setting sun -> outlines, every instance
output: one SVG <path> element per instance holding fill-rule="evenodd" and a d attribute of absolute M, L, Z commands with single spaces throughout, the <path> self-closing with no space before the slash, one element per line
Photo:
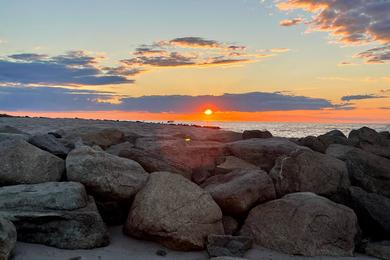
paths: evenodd
<path fill-rule="evenodd" d="M 213 114 L 213 111 L 210 109 L 206 109 L 204 112 L 205 115 L 209 116 Z"/>

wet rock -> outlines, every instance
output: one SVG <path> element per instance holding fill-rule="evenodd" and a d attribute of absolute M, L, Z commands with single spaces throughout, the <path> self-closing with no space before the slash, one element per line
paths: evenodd
<path fill-rule="evenodd" d="M 245 139 L 260 138 L 269 138 L 273 137 L 271 133 L 269 131 L 265 130 L 266 131 L 256 130 L 245 130 L 242 135 L 242 139 L 247 140 Z"/>
<path fill-rule="evenodd" d="M 358 231 L 357 217 L 351 209 L 314 194 L 315 193 L 295 193 L 287 195 L 280 199 L 271 201 L 253 208 L 249 214 L 241 231 L 241 234 L 253 236 L 255 243 L 262 246 L 289 254 L 295 255 L 314 256 L 324 255 L 333 256 L 352 256 L 354 251 L 354 241 Z"/>
<path fill-rule="evenodd" d="M 304 149 L 309 149 L 298 145 L 284 138 L 267 138 L 265 139 L 251 139 L 240 141 L 235 142 L 228 144 L 228 148 L 233 155 L 239 158 L 255 165 L 262 169 L 267 171 L 271 170 L 275 163 L 275 161 L 278 157 L 283 155 L 287 155 L 297 150 Z"/>
<path fill-rule="evenodd" d="M 251 237 L 243 236 L 219 235 L 209 235 L 207 239 L 207 251 L 210 257 L 227 256 L 238 257 L 242 257 L 252 246 L 253 241 Z"/>
<path fill-rule="evenodd" d="M 17 229 L 18 233 L 18 240 L 26 242 L 43 244 L 60 248 L 73 249 L 91 248 L 105 246 L 109 243 L 108 232 L 96 208 L 93 198 L 88 196 L 82 184 L 73 182 L 47 182 L 49 183 L 9 186 L 0 188 L 0 216 L 13 222 Z"/>
<path fill-rule="evenodd" d="M 335 158 L 316 152 L 308 150 L 299 150 L 301 151 L 294 152 L 288 156 L 283 156 L 277 159 L 276 164 L 270 173 L 270 175 L 275 185 L 275 189 L 278 197 L 284 196 L 285 194 L 297 192 L 312 192 L 323 196 L 330 197 L 337 195 L 340 192 L 347 189 L 350 185 L 347 168 L 344 162 Z"/>
<path fill-rule="evenodd" d="M 55 137 L 52 135 L 48 134 L 44 134 L 42 135 L 36 135 L 31 137 L 28 141 L 31 144 L 39 148 L 57 156 L 64 159 L 67 155 L 69 153 L 70 149 L 68 148 Z"/>
<path fill-rule="evenodd" d="M 205 191 L 209 192 L 219 206 L 226 215 L 237 216 L 245 215 L 255 204 L 274 199 L 276 196 L 274 186 L 271 179 L 266 172 L 259 169 L 253 170 L 237 170 L 224 175 L 217 175 L 210 178 L 204 183 L 202 185 Z"/>
<path fill-rule="evenodd" d="M 6 260 L 11 259 L 16 243 L 17 235 L 15 227 L 12 223 L 6 219 L 0 217 L 0 259 L 2 260 Z"/>
<path fill-rule="evenodd" d="M 208 192 L 204 191 L 194 183 L 179 175 L 166 172 L 157 172 L 151 174 L 147 184 L 136 195 L 129 214 L 124 230 L 127 235 L 133 236 L 138 238 L 157 241 L 167 247 L 176 250 L 197 250 L 204 249 L 206 237 L 210 234 L 223 234 L 222 215 L 221 211 Z"/>
<path fill-rule="evenodd" d="M 0 148 L 0 160 L 1 164 L 0 171 L 0 186 L 19 184 L 26 184 L 39 183 L 51 181 L 59 181 L 61 178 L 65 168 L 65 165 L 63 160 L 24 141 L 20 140 L 9 140 L 1 143 Z"/>

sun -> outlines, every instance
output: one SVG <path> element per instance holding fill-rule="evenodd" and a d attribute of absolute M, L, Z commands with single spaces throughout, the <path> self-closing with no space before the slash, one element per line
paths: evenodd
<path fill-rule="evenodd" d="M 210 109 L 206 109 L 204 112 L 205 115 L 207 116 L 211 116 L 213 113 L 214 112 Z"/>

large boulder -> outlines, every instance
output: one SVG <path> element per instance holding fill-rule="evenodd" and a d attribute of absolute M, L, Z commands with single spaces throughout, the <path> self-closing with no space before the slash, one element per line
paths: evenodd
<path fill-rule="evenodd" d="M 325 148 L 332 144 L 341 144 L 345 145 L 348 144 L 348 140 L 346 136 L 339 130 L 333 130 L 329 132 L 328 132 L 325 134 L 318 136 L 318 140 L 322 142 L 324 144 Z"/>
<path fill-rule="evenodd" d="M 27 141 L 29 139 L 29 135 L 21 134 L 5 133 L 0 133 L 0 142 L 6 141 L 9 140 L 18 140 Z"/>
<path fill-rule="evenodd" d="M 228 144 L 228 148 L 233 155 L 244 160 L 253 164 L 267 171 L 271 170 L 275 163 L 275 161 L 278 157 L 283 155 L 287 155 L 297 150 L 304 149 L 308 149 L 308 148 L 300 146 L 284 138 L 267 138 L 265 139 L 251 139 L 239 141 Z"/>
<path fill-rule="evenodd" d="M 378 242 L 370 242 L 366 245 L 365 249 L 365 253 L 368 255 L 376 257 L 380 259 L 386 260 L 390 260 L 390 241 L 380 241 Z"/>
<path fill-rule="evenodd" d="M 278 158 L 276 164 L 270 173 L 270 175 L 275 185 L 275 189 L 278 197 L 284 196 L 285 194 L 297 192 L 312 192 L 323 196 L 330 197 L 335 196 L 339 193 L 347 189 L 350 185 L 347 168 L 344 162 L 335 158 L 316 152 L 308 150 L 299 150 L 289 155 Z"/>
<path fill-rule="evenodd" d="M 352 130 L 349 135 L 348 139 L 351 144 L 364 150 L 371 153 L 388 158 L 390 159 L 390 141 L 384 136 L 373 129 L 367 127 L 363 127 L 357 130 Z"/>
<path fill-rule="evenodd" d="M 19 184 L 29 184 L 53 181 L 59 181 L 61 178 L 65 169 L 65 164 L 63 160 L 24 141 L 20 140 L 9 140 L 0 143 L 0 160 L 1 164 L 0 171 L 0 186 Z"/>
<path fill-rule="evenodd" d="M 245 169 L 249 170 L 252 169 L 258 169 L 258 167 L 239 158 L 234 156 L 224 156 L 219 159 L 215 169 L 215 173 L 218 174 L 225 174 L 230 172 L 234 170 Z"/>
<path fill-rule="evenodd" d="M 62 143 L 54 136 L 50 134 L 39 134 L 41 135 L 36 135 L 31 137 L 28 141 L 31 144 L 41 149 L 51 153 L 61 158 L 66 158 L 66 157 L 69 152 L 71 150 Z"/>
<path fill-rule="evenodd" d="M 110 199 L 117 200 L 126 199 L 131 199 L 133 195 L 141 189 L 146 182 L 149 174 L 145 172 L 141 165 L 134 161 L 112 155 L 102 151 L 97 151 L 87 146 L 83 146 L 73 150 L 68 156 L 66 160 L 67 178 L 71 181 L 75 181 L 84 184 L 89 193 L 99 199 Z"/>
<path fill-rule="evenodd" d="M 27 135 L 27 133 L 16 128 L 8 125 L 1 125 L 0 128 L 0 133 L 7 133 L 16 134 Z"/>
<path fill-rule="evenodd" d="M 261 246 L 280 251 L 288 254 L 310 256 L 326 255 L 333 256 L 352 256 L 354 251 L 354 241 L 358 231 L 357 217 L 351 209 L 314 194 L 315 193 L 294 193 L 258 206 L 252 209 L 241 231 L 242 234 L 253 236 L 255 243 Z"/>
<path fill-rule="evenodd" d="M 38 184 L 9 186 L 0 188 L 0 216 L 13 222 L 16 227 L 18 234 L 18 240 L 26 242 L 43 244 L 60 248 L 75 249 L 100 247 L 101 246 L 106 246 L 109 242 L 107 230 L 96 208 L 93 198 L 88 196 L 82 184 L 73 182 L 50 182 Z"/>
<path fill-rule="evenodd" d="M 12 222 L 6 219 L 0 217 L 0 260 L 6 260 L 11 259 L 16 243 L 17 237 L 17 235 L 15 227 Z"/>
<path fill-rule="evenodd" d="M 358 187 L 350 187 L 349 191 L 351 201 L 349 206 L 354 209 L 358 217 L 360 225 L 364 233 L 368 236 L 376 238 L 390 238 L 390 199 L 386 197 L 373 193 L 369 193 Z"/>
<path fill-rule="evenodd" d="M 269 131 L 265 130 L 266 131 L 256 130 L 245 130 L 242 134 L 242 139 L 246 139 L 259 138 L 269 138 L 273 137 L 271 133 Z"/>
<path fill-rule="evenodd" d="M 347 160 L 347 153 L 357 148 L 350 146 L 338 144 L 331 144 L 326 150 L 326 154 L 333 157 L 344 161 Z"/>
<path fill-rule="evenodd" d="M 109 128 L 87 127 L 78 127 L 71 129 L 58 131 L 57 133 L 61 135 L 65 142 L 71 144 L 79 142 L 80 139 L 83 144 L 90 145 L 88 146 L 98 145 L 105 149 L 113 145 L 118 144 L 124 141 L 125 137 L 123 132 L 116 128 Z"/>
<path fill-rule="evenodd" d="M 169 248 L 176 250 L 199 250 L 205 248 L 205 239 L 210 234 L 223 234 L 222 213 L 220 209 L 208 192 L 205 191 L 187 179 L 179 175 L 165 172 L 152 173 L 146 185 L 136 195 L 131 208 L 124 230 L 126 234 L 143 239 L 153 240 L 158 242 Z"/>
<path fill-rule="evenodd" d="M 230 173 L 223 175 L 216 175 L 208 179 L 202 185 L 203 188 L 210 193 L 213 198 L 220 207 L 224 214 L 234 216 L 241 216 L 246 214 L 255 205 L 276 198 L 273 182 L 267 173 L 259 169 L 253 169 L 251 170 L 236 170 Z"/>
<path fill-rule="evenodd" d="M 304 146 L 305 146 L 315 151 L 323 153 L 325 152 L 326 148 L 325 144 L 318 138 L 314 136 L 306 136 L 308 137 L 300 138 L 295 142 L 299 145 Z"/>
<path fill-rule="evenodd" d="M 216 162 L 219 157 L 225 154 L 225 145 L 221 143 L 212 141 L 199 141 L 188 139 L 180 139 L 176 138 L 172 139 L 163 138 L 163 139 L 152 137 L 146 137 L 136 139 L 135 147 L 153 154 L 157 154 L 161 160 L 166 162 L 171 165 L 180 165 L 180 167 L 175 167 L 181 169 L 188 168 L 191 170 L 204 169 L 209 170 L 215 168 Z"/>
<path fill-rule="evenodd" d="M 105 151 L 109 153 L 121 157 L 133 160 L 137 162 L 148 172 L 163 171 L 167 171 L 180 174 L 187 178 L 191 179 L 191 174 L 192 170 L 190 168 L 183 164 L 176 163 L 161 156 L 161 154 L 137 148 L 135 148 L 133 144 L 128 142 L 125 142 L 120 144 L 114 145 Z"/>

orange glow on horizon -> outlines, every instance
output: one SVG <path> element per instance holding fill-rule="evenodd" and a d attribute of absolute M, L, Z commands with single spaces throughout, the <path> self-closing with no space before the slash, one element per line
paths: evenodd
<path fill-rule="evenodd" d="M 208 109 L 205 110 L 204 113 L 206 116 L 211 116 L 213 114 L 213 110 L 208 108 Z"/>
<path fill-rule="evenodd" d="M 306 110 L 284 111 L 254 112 L 226 112 L 214 111 L 211 118 L 203 113 L 186 114 L 168 113 L 131 112 L 125 111 L 80 111 L 58 112 L 43 112 L 21 111 L 16 112 L 0 111 L 0 113 L 4 113 L 16 116 L 49 117 L 52 118 L 74 118 L 95 119 L 143 121 L 221 121 L 226 122 L 231 121 L 236 122 L 240 121 L 273 122 L 303 122 L 330 123 L 334 122 L 341 123 L 390 123 L 390 114 L 388 110 L 380 109 L 369 109 L 344 110 Z"/>

